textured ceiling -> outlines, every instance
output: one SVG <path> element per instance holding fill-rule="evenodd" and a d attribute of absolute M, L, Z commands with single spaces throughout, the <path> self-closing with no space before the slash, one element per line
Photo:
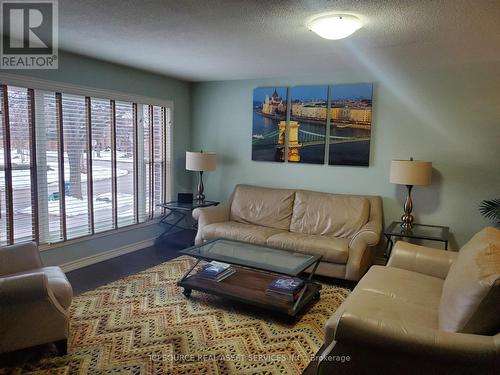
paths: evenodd
<path fill-rule="evenodd" d="M 365 66 L 372 61 L 396 61 L 418 66 L 455 65 L 500 61 L 500 0 L 364 0 L 336 1 L 314 0 L 297 1 L 273 0 L 89 0 L 59 0 L 59 33 L 61 49 L 100 59 L 193 81 L 219 80 L 298 75 L 320 72 L 331 73 L 358 64 Z M 328 11 L 337 11 L 357 15 L 366 25 L 346 40 L 334 41 L 323 40 L 304 26 L 304 20 L 312 15 Z"/>

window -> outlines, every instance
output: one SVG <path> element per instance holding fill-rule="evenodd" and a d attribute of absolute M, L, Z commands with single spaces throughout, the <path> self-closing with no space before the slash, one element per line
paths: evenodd
<path fill-rule="evenodd" d="M 116 101 L 116 144 L 117 182 L 116 190 L 117 192 L 117 223 L 118 227 L 126 225 L 133 224 L 136 220 L 134 208 L 136 206 L 134 177 L 135 175 L 135 161 L 133 157 L 135 146 L 136 148 L 134 122 L 135 114 L 134 105 L 130 103 Z"/>
<path fill-rule="evenodd" d="M 171 107 L 150 104 L 80 95 L 3 85 L 0 91 L 0 161 L 0 244 L 4 245 L 33 240 L 39 243 L 53 243 L 140 223 L 157 217 L 163 212 L 157 209 L 157 204 L 170 198 L 170 171 Z"/>
<path fill-rule="evenodd" d="M 94 218 L 94 228 L 95 232 L 99 232 L 109 230 L 114 228 L 112 200 L 112 177 L 111 144 L 111 106 L 109 101 L 100 99 L 91 99 L 92 142 L 91 147 L 91 159 L 92 187 Z"/>
<path fill-rule="evenodd" d="M 2 178 L 0 183 L 1 195 L 1 230 L 0 240 L 2 244 L 22 241 L 35 235 L 33 225 L 33 216 L 31 212 L 31 206 L 36 200 L 36 188 L 32 181 L 34 161 L 32 157 L 33 149 L 32 135 L 30 130 L 32 119 L 30 115 L 33 92 L 26 89 L 15 87 L 6 87 L 2 90 L 3 118 L 1 135 L 3 147 L 1 151 L 3 158 Z M 6 122 L 4 117 L 11 117 L 10 121 Z M 12 222 L 15 216 L 15 224 Z"/>

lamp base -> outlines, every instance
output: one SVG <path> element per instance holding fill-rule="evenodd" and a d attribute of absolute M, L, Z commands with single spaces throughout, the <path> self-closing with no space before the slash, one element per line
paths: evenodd
<path fill-rule="evenodd" d="M 402 221 L 400 226 L 401 226 L 403 232 L 408 232 L 412 230 L 414 218 L 411 214 L 405 214 L 401 216 L 401 221 Z"/>
<path fill-rule="evenodd" d="M 199 180 L 197 188 L 197 193 L 196 197 L 197 203 L 204 203 L 205 199 L 204 191 L 203 176 L 203 171 L 200 171 L 199 174 Z"/>
<path fill-rule="evenodd" d="M 408 194 L 404 205 L 404 213 L 401 217 L 401 225 L 402 231 L 407 232 L 411 231 L 413 224 L 414 218 L 412 214 L 411 214 L 413 206 L 413 205 L 411 197 L 411 193 L 413 186 L 411 185 L 407 185 Z"/>

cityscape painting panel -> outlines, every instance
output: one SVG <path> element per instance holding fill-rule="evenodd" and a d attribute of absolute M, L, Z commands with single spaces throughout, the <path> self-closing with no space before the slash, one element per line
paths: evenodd
<path fill-rule="evenodd" d="M 330 113 L 329 160 L 329 165 L 369 166 L 369 160 L 372 119 L 372 83 L 358 83 L 356 84 L 341 84 L 332 86 L 332 95 Z"/>
<path fill-rule="evenodd" d="M 317 85 L 315 86 L 296 86 L 291 89 L 291 113 L 289 129 L 288 160 L 291 162 L 323 164 L 325 156 L 328 94 L 328 85 Z"/>
<path fill-rule="evenodd" d="M 269 161 L 284 162 L 287 103 L 287 87 L 261 87 L 254 89 L 253 97 L 253 117 L 252 140 L 252 160 L 259 161 Z"/>

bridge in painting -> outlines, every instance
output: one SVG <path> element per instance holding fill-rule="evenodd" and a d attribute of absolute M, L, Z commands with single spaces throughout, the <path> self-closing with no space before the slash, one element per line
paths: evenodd
<path fill-rule="evenodd" d="M 298 141 L 301 146 L 304 147 L 316 145 L 325 144 L 326 134 L 320 134 L 300 129 L 298 131 L 299 137 Z M 277 130 L 260 137 L 254 137 L 252 140 L 252 145 L 257 146 L 264 146 L 277 145 L 279 142 L 279 130 Z M 371 139 L 368 137 L 350 137 L 330 135 L 329 138 L 329 143 L 332 144 L 344 143 L 359 142 L 368 141 Z"/>

